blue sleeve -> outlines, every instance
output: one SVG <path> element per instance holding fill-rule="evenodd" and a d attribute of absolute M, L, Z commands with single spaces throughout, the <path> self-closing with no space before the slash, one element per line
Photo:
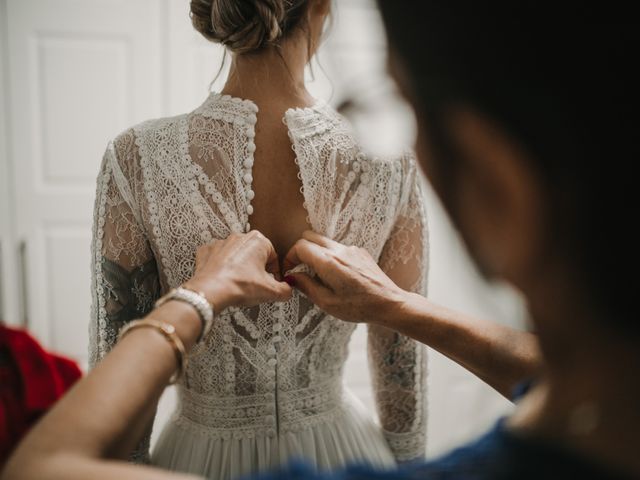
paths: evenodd
<path fill-rule="evenodd" d="M 362 480 L 384 480 L 397 479 L 401 477 L 399 470 L 391 470 L 385 471 L 377 470 L 369 466 L 362 466 L 356 465 L 331 472 L 317 472 L 307 464 L 300 462 L 293 462 L 282 469 L 249 477 L 246 477 L 242 480 Z"/>

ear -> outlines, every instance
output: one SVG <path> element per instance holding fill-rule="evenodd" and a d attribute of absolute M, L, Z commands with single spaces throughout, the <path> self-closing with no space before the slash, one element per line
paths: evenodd
<path fill-rule="evenodd" d="M 539 260 L 544 236 L 544 191 L 533 166 L 532 158 L 506 131 L 474 111 L 467 109 L 453 109 L 447 116 L 448 131 L 462 160 L 456 178 L 456 189 L 455 210 L 463 235 L 482 267 L 489 272 L 508 279 L 519 285 Z"/>

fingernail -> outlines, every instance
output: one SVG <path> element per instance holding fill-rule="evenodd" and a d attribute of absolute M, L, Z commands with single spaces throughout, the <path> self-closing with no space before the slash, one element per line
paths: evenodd
<path fill-rule="evenodd" d="M 295 287 L 296 283 L 296 281 L 294 277 L 290 275 L 288 275 L 284 277 L 284 281 L 291 287 Z"/>

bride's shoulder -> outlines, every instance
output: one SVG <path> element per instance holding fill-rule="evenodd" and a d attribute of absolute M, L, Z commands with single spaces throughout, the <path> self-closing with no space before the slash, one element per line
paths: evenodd
<path fill-rule="evenodd" d="M 175 115 L 177 116 L 155 118 L 146 120 L 131 126 L 115 137 L 116 140 L 124 136 L 134 135 L 135 136 L 141 136 L 149 134 L 161 134 L 162 132 L 175 130 L 179 124 L 181 120 L 184 120 L 188 114 Z"/>
<path fill-rule="evenodd" d="M 138 163 L 141 148 L 145 147 L 141 145 L 148 138 L 165 139 L 175 136 L 176 128 L 179 123 L 187 115 L 179 115 L 177 116 L 151 119 L 138 123 L 127 128 L 113 137 L 108 143 L 107 151 L 113 151 L 116 160 L 123 171 L 128 171 Z"/>
<path fill-rule="evenodd" d="M 287 112 L 285 120 L 294 141 L 309 139 L 322 146 L 325 154 L 338 154 L 343 162 L 355 161 L 368 163 L 370 167 L 387 168 L 394 168 L 408 174 L 415 170 L 415 156 L 411 148 L 405 148 L 394 154 L 375 155 L 370 153 L 362 143 L 349 119 L 323 101 L 319 101 L 312 107 L 301 109 L 293 109 Z"/>

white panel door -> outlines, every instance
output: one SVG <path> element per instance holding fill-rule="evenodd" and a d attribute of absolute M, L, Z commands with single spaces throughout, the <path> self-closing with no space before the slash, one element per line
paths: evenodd
<path fill-rule="evenodd" d="M 161 52 L 162 48 L 162 2 L 155 0 L 7 0 L 9 95 L 10 143 L 9 158 L 12 166 L 16 205 L 15 228 L 25 259 L 26 313 L 30 330 L 47 346 L 83 361 L 86 357 L 90 296 L 89 277 L 91 222 L 96 176 L 107 141 L 132 124 L 161 114 L 162 84 Z"/>
<path fill-rule="evenodd" d="M 210 90 L 220 91 L 226 79 L 230 63 L 230 57 L 224 55 L 224 48 L 219 44 L 215 44 L 207 40 L 195 30 L 192 26 L 189 14 L 190 9 L 188 1 L 172 1 L 167 4 L 167 71 L 168 111 L 170 115 L 180 114 L 193 110 L 203 102 Z"/>

